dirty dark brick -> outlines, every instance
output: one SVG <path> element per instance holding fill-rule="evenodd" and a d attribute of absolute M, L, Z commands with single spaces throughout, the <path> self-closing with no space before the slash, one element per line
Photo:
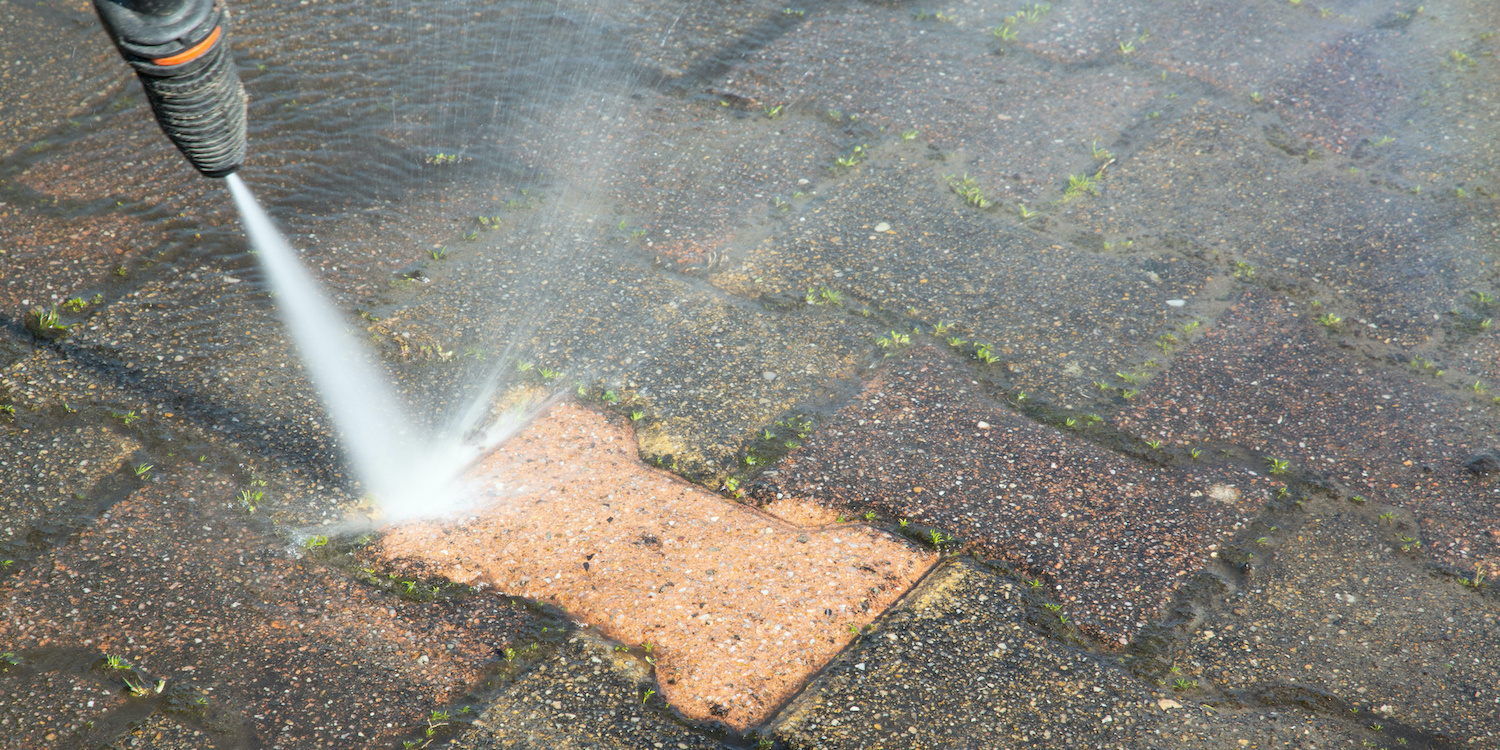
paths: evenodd
<path fill-rule="evenodd" d="M 140 490 L 118 504 L 71 543 L 39 561 L 29 574 L 8 586 L 0 600 L 0 640 L 29 670 L 63 669 L 63 678 L 86 684 L 112 712 L 92 718 L 117 730 L 150 712 L 155 705 L 117 699 L 127 687 L 122 674 L 102 675 L 97 669 L 77 678 L 75 665 L 48 656 L 60 648 L 78 650 L 86 663 L 114 654 L 128 660 L 153 695 L 157 679 L 205 698 L 201 715 L 209 740 L 295 747 L 345 747 L 410 735 L 428 710 L 448 704 L 481 677 L 494 644 L 514 641 L 533 617 L 499 597 L 477 596 L 463 602 L 408 602 L 380 592 L 312 561 L 287 556 L 286 542 L 264 534 L 225 508 L 234 486 L 216 477 L 194 473 Z M 61 731 L 60 747 L 85 746 L 93 733 L 80 722 L 58 725 L 71 714 L 35 726 Z M 92 711 L 78 705 L 73 712 L 87 719 Z"/>
<path fill-rule="evenodd" d="M 1465 462 L 1478 448 L 1487 448 L 1496 423 L 1489 407 L 1479 408 L 1462 392 L 1435 388 L 1401 371 L 1387 371 L 1383 365 L 1335 346 L 1337 340 L 1312 322 L 1313 312 L 1262 292 L 1249 292 L 1224 314 L 1202 341 L 1177 359 L 1170 371 L 1152 382 L 1135 404 L 1118 415 L 1123 429 L 1160 435 L 1176 443 L 1230 442 L 1288 462 L 1299 473 L 1329 480 L 1343 498 L 1407 510 L 1417 518 L 1424 549 L 1446 564 L 1472 570 L 1476 564 L 1500 565 L 1500 490 L 1492 480 L 1465 471 Z"/>
<path fill-rule="evenodd" d="M 873 632 L 869 633 L 826 670 L 764 732 L 795 750 L 847 748 L 905 750 L 1006 747 L 1200 748 L 1207 750 L 1249 746 L 1246 737 L 1261 738 L 1267 747 L 1329 747 L 1349 744 L 1363 733 L 1351 719 L 1294 705 L 1257 709 L 1203 710 L 1195 701 L 1199 694 L 1139 681 L 1110 658 L 1065 646 L 1027 626 L 1028 610 L 1039 609 L 1025 584 L 968 561 L 956 561 L 938 570 Z"/>
<path fill-rule="evenodd" d="M 1033 421 L 983 395 L 969 368 L 930 348 L 921 348 L 889 364 L 863 391 L 753 488 L 753 496 L 775 511 L 777 499 L 801 497 L 853 515 L 872 510 L 887 521 L 904 519 L 951 532 L 977 553 L 1001 559 L 1025 574 L 1046 580 L 1085 630 L 1118 645 L 1153 616 L 1183 578 L 1204 565 L 1220 540 L 1268 498 L 1271 482 L 1240 469 L 1168 469 L 1114 452 L 1078 435 Z"/>

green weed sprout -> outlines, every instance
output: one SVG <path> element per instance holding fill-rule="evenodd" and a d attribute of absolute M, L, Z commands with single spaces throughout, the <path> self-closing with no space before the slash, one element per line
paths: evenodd
<path fill-rule="evenodd" d="M 836 165 L 843 168 L 850 168 L 860 163 L 866 154 L 866 147 L 862 145 L 855 147 L 849 155 L 845 157 L 836 158 Z"/>
<path fill-rule="evenodd" d="M 809 287 L 805 296 L 805 302 L 809 305 L 817 305 L 821 304 L 841 306 L 843 303 L 843 292 L 823 287 L 816 289 Z"/>
<path fill-rule="evenodd" d="M 253 514 L 256 510 L 263 498 L 263 492 L 255 490 L 244 489 L 239 492 L 238 501 L 248 512 Z"/>
<path fill-rule="evenodd" d="M 877 339 L 877 345 L 882 349 L 889 353 L 901 348 L 910 344 L 910 335 L 892 330 L 888 336 Z"/>
<path fill-rule="evenodd" d="M 1086 194 L 1099 195 L 1097 178 L 1086 175 L 1070 175 L 1068 186 L 1065 190 L 1061 202 L 1067 202 Z"/>
<path fill-rule="evenodd" d="M 61 318 L 56 305 L 48 309 L 40 307 L 33 308 L 29 322 L 32 332 L 44 337 L 56 337 L 69 331 L 72 326 L 62 322 Z"/>
<path fill-rule="evenodd" d="M 954 192 L 964 199 L 965 203 L 976 208 L 983 209 L 990 207 L 993 203 L 985 195 L 975 180 L 966 173 L 960 177 L 945 174 L 944 178 Z"/>

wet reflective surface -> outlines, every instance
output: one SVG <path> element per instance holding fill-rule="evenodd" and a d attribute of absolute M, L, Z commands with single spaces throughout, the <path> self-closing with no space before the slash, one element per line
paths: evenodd
<path fill-rule="evenodd" d="M 339 310 L 305 325 L 350 327 L 423 425 L 461 424 L 475 396 L 494 415 L 559 393 L 630 425 L 642 461 L 730 499 L 769 508 L 796 499 L 944 557 L 933 574 L 823 665 L 793 703 L 709 716 L 768 715 L 767 738 L 789 747 L 959 746 L 1002 734 L 1017 743 L 1146 745 L 1165 735 L 1210 748 L 1257 736 L 1270 742 L 1491 742 L 1489 693 L 1495 599 L 1483 582 L 1500 560 L 1493 478 L 1462 467 L 1494 443 L 1500 348 L 1495 345 L 1500 16 L 1484 1 L 1397 8 L 1381 3 L 967 3 L 942 10 L 883 3 L 330 3 L 233 5 L 232 41 L 251 100 L 251 156 L 243 173 Z M 460 747 L 756 743 L 672 712 L 643 643 L 612 643 L 581 615 L 420 577 L 402 562 L 361 559 L 369 540 L 331 532 L 346 515 L 371 509 L 290 343 L 222 185 L 196 176 L 157 132 L 138 91 L 84 4 L 26 5 L 1 1 L 0 156 L 0 397 L 4 482 L 1 650 L 19 655 L 0 702 L 28 747 L 129 741 L 135 719 L 186 747 L 207 731 L 230 746 L 348 746 L 350 736 L 422 742 L 439 722 Z M 175 713 L 131 694 L 124 673 L 52 654 L 116 654 L 210 696 L 206 714 Z M 1413 642 L 1480 644 L 1462 665 L 1438 647 L 1401 651 Z M 376 695 L 393 684 L 406 691 L 399 707 L 320 695 Z M 1197 700 L 1223 709 L 1190 721 L 1168 706 Z M 1318 638 L 1320 666 L 1278 657 Z M 94 706 L 67 698 L 76 684 L 112 697 Z M 1072 706 L 1081 694 L 1109 705 L 1047 713 L 1030 705 Z M 49 700 L 69 707 L 54 725 L 40 718 Z M 719 616 L 759 622 L 770 605 Z M 982 709 L 941 697 L 985 694 Z M 333 727 L 330 715 L 378 717 Z"/>

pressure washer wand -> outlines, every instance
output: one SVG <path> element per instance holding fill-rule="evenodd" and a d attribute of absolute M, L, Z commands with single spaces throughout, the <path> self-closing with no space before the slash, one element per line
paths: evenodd
<path fill-rule="evenodd" d="M 239 170 L 246 152 L 246 96 L 225 39 L 225 12 L 214 0 L 94 0 L 95 10 L 123 57 L 136 70 L 160 127 L 195 168 L 207 177 L 222 178 Z"/>

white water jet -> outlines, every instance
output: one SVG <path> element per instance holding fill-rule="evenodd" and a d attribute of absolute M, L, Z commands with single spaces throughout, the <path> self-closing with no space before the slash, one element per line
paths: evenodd
<path fill-rule="evenodd" d="M 239 209 L 243 225 L 275 294 L 278 312 L 336 428 L 354 471 L 381 506 L 385 522 L 443 515 L 462 509 L 468 496 L 458 479 L 466 466 L 479 455 L 511 435 L 515 428 L 485 430 L 480 444 L 462 440 L 484 416 L 476 411 L 474 421 L 434 435 L 412 421 L 368 358 L 368 354 L 346 326 L 342 314 L 325 298 L 297 255 L 236 173 L 224 178 Z"/>

